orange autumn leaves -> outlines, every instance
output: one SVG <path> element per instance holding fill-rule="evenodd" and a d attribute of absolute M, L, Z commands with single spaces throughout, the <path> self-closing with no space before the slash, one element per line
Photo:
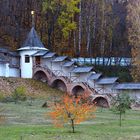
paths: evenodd
<path fill-rule="evenodd" d="M 95 113 L 96 109 L 95 104 L 91 104 L 87 98 L 86 96 L 78 96 L 77 98 L 68 96 L 69 95 L 65 95 L 60 103 L 56 103 L 52 108 L 51 112 L 49 112 L 49 115 L 52 119 L 55 126 L 60 127 L 64 126 L 64 124 L 73 122 L 75 124 L 73 125 L 78 124 L 88 119 L 95 118 L 94 111 Z"/>

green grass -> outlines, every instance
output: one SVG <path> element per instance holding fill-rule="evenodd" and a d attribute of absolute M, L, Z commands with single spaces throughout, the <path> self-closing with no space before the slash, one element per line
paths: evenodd
<path fill-rule="evenodd" d="M 46 108 L 41 108 L 42 104 L 46 101 L 43 99 L 37 99 L 33 102 L 33 106 L 29 106 L 29 101 L 23 102 L 19 104 L 9 103 L 0 103 L 0 106 L 6 110 L 2 113 L 4 113 L 6 117 L 5 123 L 1 124 L 0 127 L 0 140 L 140 140 L 140 111 L 129 110 L 124 117 L 123 115 L 122 127 L 119 127 L 119 119 L 118 121 L 119 116 L 118 115 L 113 113 L 108 109 L 97 109 L 96 114 L 96 118 L 92 120 L 89 120 L 80 124 L 76 126 L 76 133 L 70 133 L 71 128 L 68 124 L 65 128 L 55 128 L 51 123 L 51 122 L 50 118 L 45 118 L 44 115 L 50 109 Z"/>

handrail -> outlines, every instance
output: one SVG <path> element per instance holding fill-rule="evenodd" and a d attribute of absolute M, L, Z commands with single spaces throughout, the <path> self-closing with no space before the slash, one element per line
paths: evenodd
<path fill-rule="evenodd" d="M 97 89 L 92 88 L 90 85 L 85 82 L 82 82 L 83 84 L 93 92 L 97 94 L 100 94 L 95 90 Z"/>
<path fill-rule="evenodd" d="M 45 71 L 47 71 L 50 76 L 53 77 L 57 78 L 57 77 L 61 78 L 60 77 L 64 78 L 67 83 L 81 82 L 80 83 L 81 83 L 93 93 L 97 94 L 98 95 L 106 95 L 110 97 L 111 98 L 113 98 L 113 95 L 109 92 L 111 91 L 105 90 L 104 93 L 100 91 L 104 90 L 102 88 L 98 89 L 100 87 L 92 87 L 86 82 L 82 82 L 79 81 L 79 77 L 77 76 L 71 76 L 71 77 L 64 75 L 62 71 L 60 70 L 53 70 L 49 69 L 47 65 L 34 65 L 33 68 L 41 68 Z"/>

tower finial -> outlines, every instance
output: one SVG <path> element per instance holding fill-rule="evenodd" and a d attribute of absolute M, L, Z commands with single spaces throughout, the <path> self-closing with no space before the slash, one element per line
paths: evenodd
<path fill-rule="evenodd" d="M 31 12 L 32 18 L 32 27 L 35 27 L 35 11 L 32 10 Z"/>

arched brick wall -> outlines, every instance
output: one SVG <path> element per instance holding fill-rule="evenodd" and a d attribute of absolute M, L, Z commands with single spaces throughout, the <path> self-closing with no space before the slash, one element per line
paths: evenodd
<path fill-rule="evenodd" d="M 47 75 L 45 75 L 47 74 L 42 71 L 38 71 L 33 75 L 33 79 L 42 81 L 43 82 L 48 82 L 49 79 Z"/>
<path fill-rule="evenodd" d="M 33 68 L 33 77 L 32 75 L 33 79 L 40 80 L 44 82 L 46 80 L 47 83 L 50 84 L 51 76 L 46 69 L 45 69 L 41 67 L 37 67 Z"/>
<path fill-rule="evenodd" d="M 67 92 L 67 85 L 65 80 L 61 78 L 54 78 L 56 79 L 52 79 L 50 85 L 53 87 L 65 92 Z"/>
<path fill-rule="evenodd" d="M 42 82 L 47 82 L 49 85 L 53 87 L 61 90 L 68 93 L 68 94 L 77 96 L 78 95 L 83 94 L 81 93 L 86 93 L 92 96 L 92 101 L 95 102 L 96 102 L 97 106 L 106 107 L 104 108 L 110 107 L 110 101 L 108 96 L 106 95 L 101 95 L 97 93 L 95 93 L 94 89 L 90 89 L 86 84 L 82 83 L 73 83 L 63 76 L 58 77 L 56 76 L 50 71 L 45 68 L 41 67 L 37 67 L 33 68 L 33 78 L 39 80 L 44 81 Z"/>
<path fill-rule="evenodd" d="M 72 95 L 76 96 L 80 95 L 85 92 L 85 90 L 82 86 L 78 85 L 77 85 L 74 87 L 73 88 L 71 91 Z"/>
<path fill-rule="evenodd" d="M 96 104 L 96 106 L 107 108 L 111 107 L 110 106 L 109 102 L 107 98 L 102 96 L 98 96 L 96 97 L 92 100 L 94 104 L 95 102 Z"/>

